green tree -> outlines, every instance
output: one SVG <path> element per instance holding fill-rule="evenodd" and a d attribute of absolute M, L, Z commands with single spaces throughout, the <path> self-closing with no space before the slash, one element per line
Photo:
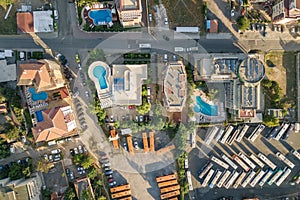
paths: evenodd
<path fill-rule="evenodd" d="M 243 31 L 249 28 L 250 24 L 250 23 L 249 19 L 245 16 L 239 16 L 237 19 L 237 23 L 239 30 Z"/>
<path fill-rule="evenodd" d="M 36 170 L 41 172 L 48 173 L 51 167 L 51 165 L 48 161 L 44 159 L 40 159 L 37 163 L 37 165 Z"/>
<path fill-rule="evenodd" d="M 75 200 L 76 199 L 76 195 L 74 187 L 69 186 L 64 194 L 64 200 Z"/>
<path fill-rule="evenodd" d="M 96 178 L 98 174 L 97 170 L 95 170 L 97 169 L 93 167 L 89 169 L 88 174 L 88 178 L 90 178 L 92 180 Z"/>
<path fill-rule="evenodd" d="M 98 200 L 106 200 L 107 198 L 106 197 L 102 195 L 102 196 L 99 197 Z"/>
<path fill-rule="evenodd" d="M 147 102 L 146 98 L 143 98 L 143 100 L 142 105 L 136 107 L 136 108 L 139 113 L 139 114 L 143 115 L 149 112 L 151 108 L 151 104 Z"/>
<path fill-rule="evenodd" d="M 19 179 L 23 177 L 22 166 L 16 163 L 14 163 L 10 166 L 8 176 L 9 178 L 10 176 L 11 180 L 15 180 Z"/>
<path fill-rule="evenodd" d="M 95 160 L 91 157 L 93 156 L 87 155 L 86 154 L 82 160 L 82 164 L 81 162 L 82 168 L 83 166 L 86 170 L 87 169 L 93 165 L 94 161 Z"/>
<path fill-rule="evenodd" d="M 50 200 L 51 198 L 51 191 L 47 188 L 44 190 L 42 190 L 42 195 L 44 200 Z"/>
<path fill-rule="evenodd" d="M 10 151 L 9 146 L 6 141 L 2 138 L 0 136 L 0 159 L 5 158 L 9 156 L 10 156 Z"/>
<path fill-rule="evenodd" d="M 23 167 L 22 172 L 23 176 L 27 178 L 30 177 L 31 173 L 30 167 L 29 166 L 24 168 Z"/>
<path fill-rule="evenodd" d="M 87 190 L 83 190 L 81 194 L 81 196 L 82 200 L 92 200 L 92 198 L 93 200 L 92 195 L 89 189 L 85 189 Z"/>
<path fill-rule="evenodd" d="M 83 159 L 84 154 L 83 156 L 83 154 L 78 154 L 73 157 L 73 161 L 75 165 L 80 165 Z"/>
<path fill-rule="evenodd" d="M 278 126 L 279 124 L 279 120 L 273 116 L 267 115 L 266 114 L 263 118 L 263 123 L 267 126 L 271 127 Z"/>
<path fill-rule="evenodd" d="M 6 135 L 7 138 L 11 140 L 13 140 L 18 138 L 20 133 L 20 129 L 16 126 L 11 127 L 13 128 L 7 130 Z"/>

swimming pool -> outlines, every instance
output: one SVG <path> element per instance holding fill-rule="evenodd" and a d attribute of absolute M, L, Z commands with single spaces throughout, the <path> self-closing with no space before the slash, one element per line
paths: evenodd
<path fill-rule="evenodd" d="M 100 87 L 100 89 L 104 89 L 108 88 L 106 78 L 106 73 L 107 73 L 105 68 L 102 66 L 96 66 L 93 70 L 93 74 L 98 80 Z"/>
<path fill-rule="evenodd" d="M 216 105 L 211 105 L 203 101 L 200 96 L 196 96 L 196 101 L 197 105 L 194 106 L 194 112 L 198 113 L 200 112 L 205 115 L 210 116 L 218 116 L 218 106 Z"/>
<path fill-rule="evenodd" d="M 42 111 L 37 111 L 36 114 L 37 122 L 41 122 L 45 119 L 43 119 Z"/>
<path fill-rule="evenodd" d="M 99 10 L 90 10 L 88 14 L 91 19 L 92 19 L 95 26 L 102 25 L 104 25 L 112 21 L 112 14 L 110 10 L 108 9 L 103 9 Z"/>
<path fill-rule="evenodd" d="M 33 101 L 46 100 L 48 98 L 48 94 L 46 92 L 42 92 L 36 93 L 35 89 L 32 87 L 30 88 L 29 89 L 30 94 L 31 92 L 31 97 Z"/>

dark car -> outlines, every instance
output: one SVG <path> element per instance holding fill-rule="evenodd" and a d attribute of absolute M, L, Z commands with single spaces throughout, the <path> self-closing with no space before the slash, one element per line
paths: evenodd
<path fill-rule="evenodd" d="M 107 171 L 105 171 L 105 175 L 107 176 L 113 174 L 113 171 L 111 170 Z"/>
<path fill-rule="evenodd" d="M 75 154 L 74 149 L 70 149 L 70 154 L 71 156 L 75 156 Z"/>

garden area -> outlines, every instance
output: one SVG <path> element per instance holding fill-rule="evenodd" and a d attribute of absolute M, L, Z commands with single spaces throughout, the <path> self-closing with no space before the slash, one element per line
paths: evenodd
<path fill-rule="evenodd" d="M 150 53 L 125 53 L 127 54 L 123 54 L 124 62 L 124 64 L 149 64 L 150 62 L 151 57 Z"/>
<path fill-rule="evenodd" d="M 22 160 L 16 164 L 16 162 L 12 163 L 10 163 L 10 165 L 4 165 L 0 171 L 0 179 L 8 178 L 8 176 L 11 180 L 15 180 L 23 178 L 29 178 L 31 174 L 33 171 L 32 163 L 32 159 L 30 158 L 26 158 L 28 159 Z"/>
<path fill-rule="evenodd" d="M 187 159 L 187 153 L 185 152 L 177 159 L 178 175 L 180 187 L 180 199 L 182 200 L 186 200 L 185 195 L 188 195 L 189 191 L 188 187 L 188 183 L 186 179 L 185 163 L 185 159 Z"/>
<path fill-rule="evenodd" d="M 7 85 L 2 83 L 0 86 L 0 103 L 6 103 L 8 112 L 6 115 L 8 116 L 9 120 L 5 121 L 0 124 L 0 129 L 4 131 L 0 132 L 4 135 L 1 136 L 3 137 L 10 140 L 14 140 L 18 138 L 20 134 L 25 135 L 26 135 L 25 126 L 25 122 L 23 116 L 23 109 L 21 103 L 21 98 L 19 94 L 17 89 L 12 88 Z"/>
<path fill-rule="evenodd" d="M 287 51 L 270 51 L 265 55 L 266 71 L 266 78 L 270 81 L 274 81 L 278 84 L 272 83 L 272 89 L 278 91 L 278 97 L 270 99 L 272 102 L 266 101 L 266 108 L 272 108 L 276 107 L 285 109 L 290 108 L 295 108 L 296 104 L 297 92 L 296 66 L 296 57 L 295 52 Z M 279 88 L 277 90 L 277 84 Z M 270 91 L 265 91 L 268 92 Z"/>
<path fill-rule="evenodd" d="M 17 30 L 16 13 L 16 6 L 14 3 L 6 20 L 4 18 L 8 9 L 9 5 L 10 4 L 15 2 L 15 0 L 0 0 L 0 19 L 1 17 L 0 24 L 0 35 L 8 35 L 17 34 Z"/>

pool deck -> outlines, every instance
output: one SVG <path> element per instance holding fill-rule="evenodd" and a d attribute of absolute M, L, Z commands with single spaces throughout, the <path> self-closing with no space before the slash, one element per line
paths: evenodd
<path fill-rule="evenodd" d="M 226 117 L 226 114 L 224 110 L 224 104 L 221 102 L 214 102 L 210 100 L 206 97 L 206 94 L 202 91 L 198 89 L 195 89 L 193 94 L 192 97 L 192 98 L 194 102 L 191 106 L 194 107 L 196 104 L 197 106 L 196 100 L 196 96 L 200 96 L 201 99 L 205 102 L 210 105 L 217 105 L 218 107 L 218 115 L 216 116 L 209 116 L 204 114 L 200 112 L 198 113 L 194 112 L 194 120 L 198 121 L 199 122 L 201 118 L 202 115 L 204 118 L 203 122 L 221 122 L 225 121 Z"/>
<path fill-rule="evenodd" d="M 102 108 L 110 107 L 112 105 L 112 101 L 109 94 L 111 93 L 111 91 L 110 86 L 111 88 L 110 81 L 111 71 L 109 66 L 105 63 L 101 61 L 97 61 L 95 62 L 94 62 L 89 66 L 88 73 L 89 78 L 94 82 L 101 105 Z M 105 68 L 106 72 L 106 76 L 105 76 L 107 83 L 107 88 L 105 89 L 101 89 L 99 82 L 99 80 L 94 76 L 93 71 L 95 67 L 100 66 L 101 66 Z"/>

